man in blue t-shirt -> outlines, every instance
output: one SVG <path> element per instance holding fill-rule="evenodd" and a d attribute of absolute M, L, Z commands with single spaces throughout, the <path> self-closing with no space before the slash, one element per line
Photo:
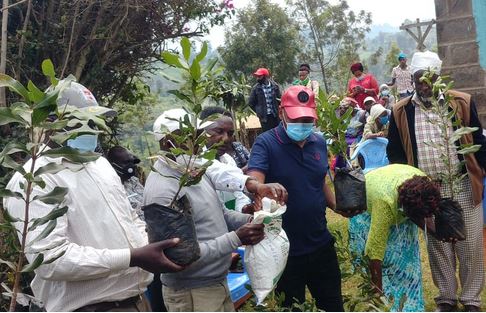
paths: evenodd
<path fill-rule="evenodd" d="M 344 311 L 341 290 L 341 275 L 332 237 L 328 230 L 325 215 L 326 206 L 335 210 L 335 196 L 325 181 L 328 165 L 326 143 L 322 136 L 313 133 L 313 127 L 317 118 L 316 112 L 315 95 L 311 90 L 303 86 L 291 86 L 282 96 L 279 114 L 282 121 L 278 126 L 260 135 L 256 140 L 251 152 L 248 174 L 265 183 L 275 182 L 284 186 L 288 193 L 287 211 L 283 216 L 283 227 L 287 234 L 290 242 L 290 252 L 286 268 L 277 286 L 277 292 L 285 294 L 284 306 L 291 307 L 296 298 L 301 303 L 305 301 L 305 287 L 307 286 L 315 299 L 318 308 L 327 311 Z"/>

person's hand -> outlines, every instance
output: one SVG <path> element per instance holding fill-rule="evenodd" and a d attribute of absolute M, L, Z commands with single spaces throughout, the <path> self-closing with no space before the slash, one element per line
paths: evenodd
<path fill-rule="evenodd" d="M 176 246 L 180 242 L 180 238 L 174 238 L 150 244 L 139 248 L 135 248 L 131 250 L 130 267 L 139 267 L 147 271 L 154 273 L 167 273 L 182 271 L 185 267 L 178 265 L 174 263 L 166 257 L 164 253 L 164 249 Z"/>
<path fill-rule="evenodd" d="M 254 245 L 260 242 L 264 237 L 264 225 L 262 224 L 253 224 L 247 223 L 242 226 L 236 230 L 236 233 L 242 243 L 242 245 Z"/>
<path fill-rule="evenodd" d="M 384 133 L 385 132 L 381 131 L 377 133 L 377 137 L 385 137 Z"/>
<path fill-rule="evenodd" d="M 286 190 L 281 184 L 277 183 L 272 183 L 264 184 L 258 183 L 255 194 L 255 209 L 258 210 L 261 208 L 261 200 L 265 197 L 276 200 L 279 204 L 283 205 L 287 202 L 288 194 Z"/>
<path fill-rule="evenodd" d="M 253 215 L 255 211 L 257 211 L 255 207 L 254 203 L 249 203 L 251 204 L 247 204 L 242 207 L 242 213 L 247 214 Z"/>

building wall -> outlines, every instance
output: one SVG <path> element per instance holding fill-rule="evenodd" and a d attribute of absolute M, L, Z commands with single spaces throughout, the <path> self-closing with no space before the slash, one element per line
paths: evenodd
<path fill-rule="evenodd" d="M 451 76 L 454 81 L 454 88 L 471 94 L 477 105 L 479 115 L 484 129 L 486 125 L 486 0 L 435 0 L 435 7 L 436 11 L 438 51 L 439 55 L 443 61 L 442 74 Z"/>

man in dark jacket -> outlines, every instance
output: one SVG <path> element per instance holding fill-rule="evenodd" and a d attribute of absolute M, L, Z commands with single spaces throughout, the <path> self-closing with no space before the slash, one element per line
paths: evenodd
<path fill-rule="evenodd" d="M 253 87 L 249 99 L 249 104 L 253 111 L 255 111 L 259 119 L 263 131 L 266 131 L 275 127 L 279 124 L 280 120 L 278 116 L 278 108 L 280 104 L 281 93 L 278 85 L 274 81 L 270 79 L 270 75 L 268 69 L 264 68 L 258 68 L 253 75 L 257 78 L 257 82 Z"/>
<path fill-rule="evenodd" d="M 464 155 L 453 153 L 450 161 L 454 167 L 459 169 L 460 161 L 465 160 L 465 165 L 457 175 L 468 173 L 460 182 L 460 191 L 454 197 L 462 207 L 466 231 L 466 240 L 455 243 L 441 242 L 429 236 L 427 244 L 430 265 L 434 282 L 439 290 L 439 296 L 435 298 L 438 311 L 458 311 L 457 299 L 463 304 L 466 311 L 479 311 L 481 302 L 480 297 L 484 278 L 482 220 L 482 198 L 484 171 L 486 167 L 486 139 L 482 134 L 482 129 L 474 103 L 469 94 L 450 90 L 446 94 L 450 99 L 449 107 L 455 112 L 449 127 L 453 127 L 455 121 L 460 121 L 462 126 L 479 128 L 472 133 L 463 135 L 460 140 L 462 144 L 476 144 L 482 146 L 478 152 Z M 428 51 L 415 53 L 411 63 L 415 87 L 415 91 L 412 96 L 401 100 L 393 106 L 388 136 L 389 142 L 387 148 L 388 159 L 392 163 L 402 163 L 417 167 L 433 178 L 440 179 L 440 174 L 447 170 L 440 160 L 442 152 L 434 147 L 438 144 L 443 144 L 438 125 L 431 123 L 430 119 L 437 119 L 436 115 L 430 110 L 432 97 L 437 97 L 428 83 L 420 80 L 425 71 L 430 69 L 436 73 L 440 72 L 441 61 L 435 53 Z M 461 291 L 457 298 L 456 257 L 459 264 Z M 448 186 L 445 182 L 441 184 L 441 197 L 451 197 Z M 432 82 L 437 79 L 437 75 L 433 75 Z M 431 147 L 430 142 L 436 144 Z"/>

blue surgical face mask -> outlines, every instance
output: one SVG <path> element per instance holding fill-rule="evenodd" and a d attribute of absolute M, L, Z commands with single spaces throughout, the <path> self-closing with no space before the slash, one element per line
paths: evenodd
<path fill-rule="evenodd" d="M 314 123 L 292 123 L 286 122 L 286 132 L 289 137 L 293 140 L 298 142 L 301 141 L 305 140 L 313 131 Z"/>
<path fill-rule="evenodd" d="M 69 139 L 67 142 L 67 146 L 71 147 L 72 148 L 77 149 L 83 152 L 87 152 L 89 151 L 94 152 L 97 146 L 98 136 L 99 135 L 84 134 L 86 135 L 80 135 L 74 139 Z"/>
<path fill-rule="evenodd" d="M 379 118 L 380 122 L 382 125 L 386 125 L 389 121 L 389 119 L 388 115 L 384 116 L 383 116 Z"/>

